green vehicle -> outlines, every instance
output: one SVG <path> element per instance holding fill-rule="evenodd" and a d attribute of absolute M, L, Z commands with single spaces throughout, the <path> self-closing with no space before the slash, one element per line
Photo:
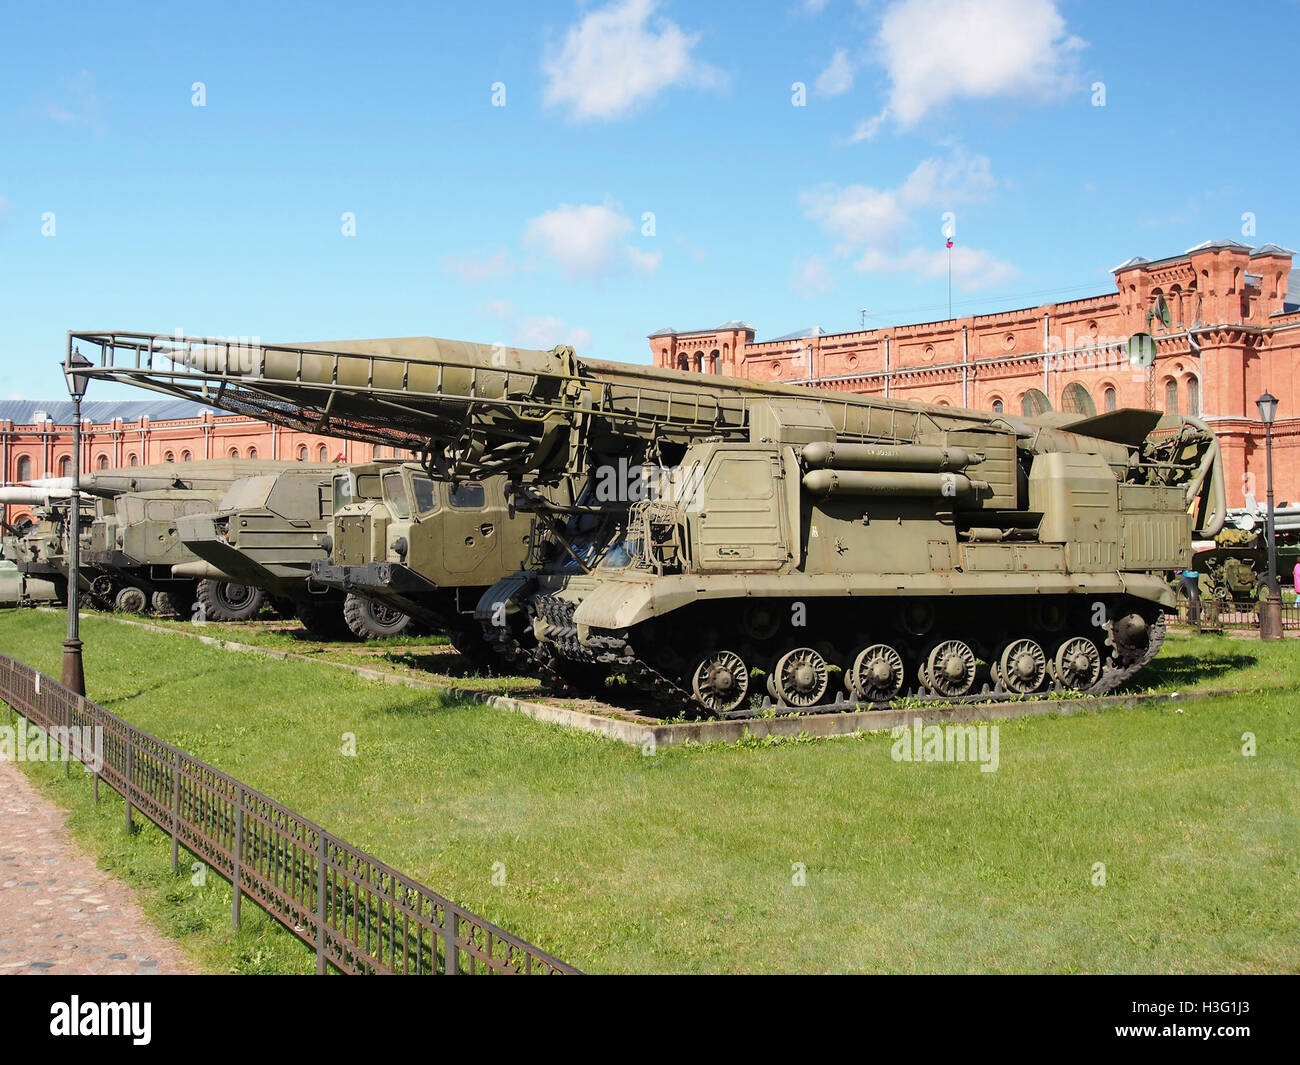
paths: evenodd
<path fill-rule="evenodd" d="M 587 693 L 624 680 L 658 698 L 669 712 L 736 714 L 763 700 L 785 709 L 882 704 L 897 696 L 1010 698 L 1050 689 L 1100 693 L 1120 686 L 1157 653 L 1175 597 L 1167 578 L 1191 560 L 1191 541 L 1217 534 L 1226 510 L 1221 456 L 1213 432 L 1197 419 L 1127 409 L 1089 418 L 1055 415 L 1036 419 L 578 358 L 569 347 L 542 352 L 421 338 L 260 347 L 253 357 L 198 338 L 173 338 L 164 371 L 141 362 L 148 335 L 75 334 L 70 340 L 99 347 L 99 364 L 87 374 L 217 403 L 225 409 L 417 450 L 430 477 L 455 481 L 505 474 L 542 529 L 527 568 L 488 589 L 475 611 L 487 634 L 505 653 Z M 579 486 L 574 504 L 557 504 L 546 494 L 566 482 Z"/>
<path fill-rule="evenodd" d="M 295 464 L 244 460 L 215 460 L 98 471 L 82 477 L 82 490 L 99 498 L 82 558 L 94 601 L 120 612 L 192 616 L 197 603 L 212 620 L 243 621 L 256 615 L 264 604 L 265 593 L 221 573 L 209 573 L 202 578 L 176 569 L 197 560 L 179 538 L 180 519 L 214 511 L 234 481 L 258 472 L 277 471 Z"/>
<path fill-rule="evenodd" d="M 330 556 L 312 562 L 312 581 L 350 596 L 349 610 L 387 613 L 412 618 L 425 629 L 449 634 L 455 647 L 466 657 L 481 664 L 494 664 L 473 610 L 485 589 L 521 565 L 530 545 L 531 517 L 518 512 L 507 497 L 505 477 L 455 483 L 432 479 L 418 463 L 374 463 L 337 472 L 332 487 L 334 507 L 330 532 L 326 540 Z"/>
<path fill-rule="evenodd" d="M 319 636 L 335 636 L 346 628 L 363 640 L 403 635 L 412 630 L 411 618 L 400 612 L 313 579 L 313 564 L 326 561 L 336 484 L 342 484 L 346 493 L 356 477 L 349 468 L 301 463 L 277 472 L 248 477 L 235 482 L 212 511 L 180 517 L 177 524 L 181 542 L 198 560 L 173 567 L 173 575 L 216 580 L 227 578 L 263 591 L 283 616 L 296 614 L 307 630 Z"/>

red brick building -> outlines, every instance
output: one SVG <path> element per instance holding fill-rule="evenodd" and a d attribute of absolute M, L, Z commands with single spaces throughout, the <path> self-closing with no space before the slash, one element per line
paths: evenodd
<path fill-rule="evenodd" d="M 1114 269 L 1115 291 L 1083 299 L 992 314 L 834 334 L 816 328 L 757 343 L 753 326 L 739 320 L 697 332 L 663 329 L 649 336 L 654 365 L 763 380 L 776 380 L 910 400 L 1028 414 L 1050 410 L 1090 414 L 1122 407 L 1149 407 L 1199 415 L 1217 431 L 1226 458 L 1229 506 L 1241 506 L 1247 493 L 1265 500 L 1264 433 L 1254 401 L 1267 389 L 1281 400 L 1274 430 L 1274 478 L 1278 501 L 1300 499 L 1300 303 L 1287 299 L 1294 253 L 1271 243 L 1256 248 L 1225 240 L 1206 242 L 1182 254 L 1153 261 L 1134 257 Z M 1157 356 L 1150 370 L 1131 367 L 1126 351 L 1128 337 L 1146 331 L 1156 338 Z M 1148 315 L 1163 298 L 1171 324 Z"/>
<path fill-rule="evenodd" d="M 282 460 L 365 462 L 382 449 L 370 444 L 293 431 L 240 416 L 224 414 L 187 401 L 165 400 L 157 401 L 84 401 L 82 469 L 86 471 L 167 462 L 183 463 L 196 460 L 231 457 Z M 6 485 L 49 477 L 71 476 L 73 453 L 72 403 L 66 400 L 55 403 L 0 401 L 0 465 Z M 31 511 L 27 506 L 10 505 L 5 520 L 15 523 Z"/>

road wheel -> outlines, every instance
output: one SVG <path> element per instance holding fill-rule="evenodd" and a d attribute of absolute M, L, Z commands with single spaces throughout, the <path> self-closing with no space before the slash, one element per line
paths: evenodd
<path fill-rule="evenodd" d="M 129 586 L 121 589 L 116 593 L 114 600 L 114 610 L 121 613 L 140 614 L 147 610 L 148 600 L 144 591 L 137 587 Z"/>
<path fill-rule="evenodd" d="M 204 580 L 199 583 L 196 597 L 203 608 L 205 620 L 223 622 L 245 621 L 255 617 L 262 607 L 265 596 L 261 589 L 250 586 L 212 580 Z"/>
<path fill-rule="evenodd" d="M 151 608 L 156 615 L 167 617 L 180 615 L 184 612 L 184 608 L 178 596 L 171 592 L 157 591 L 152 594 L 150 601 Z"/>
<path fill-rule="evenodd" d="M 343 617 L 348 627 L 359 639 L 367 640 L 397 637 L 410 634 L 412 623 L 408 615 L 384 604 L 350 593 L 346 597 L 343 609 Z"/>

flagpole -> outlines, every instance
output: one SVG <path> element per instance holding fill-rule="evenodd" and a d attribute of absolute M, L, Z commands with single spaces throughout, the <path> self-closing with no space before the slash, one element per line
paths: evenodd
<path fill-rule="evenodd" d="M 951 284 L 951 268 L 952 242 L 950 238 L 947 242 L 948 264 L 948 310 L 949 318 L 951 321 L 952 315 Z"/>

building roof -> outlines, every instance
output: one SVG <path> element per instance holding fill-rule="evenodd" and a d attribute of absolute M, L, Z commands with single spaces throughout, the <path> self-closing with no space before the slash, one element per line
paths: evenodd
<path fill-rule="evenodd" d="M 735 330 L 744 330 L 752 333 L 756 331 L 754 326 L 741 320 L 731 320 L 714 327 L 703 329 L 680 331 L 670 327 L 665 327 L 648 334 L 648 339 L 662 336 L 685 336 Z"/>
<path fill-rule="evenodd" d="M 817 337 L 829 335 L 821 326 L 812 326 L 807 328 L 776 337 L 763 341 L 765 343 L 769 343 Z"/>
<path fill-rule="evenodd" d="M 1283 313 L 1293 313 L 1300 310 L 1300 269 L 1293 269 L 1288 276 L 1287 298 L 1283 301 Z"/>
<path fill-rule="evenodd" d="M 82 401 L 82 415 L 98 425 L 119 418 L 128 421 L 136 421 L 145 416 L 154 421 L 198 418 L 204 411 L 211 410 L 216 415 L 225 416 L 226 412 L 218 411 L 191 401 L 166 399 L 137 401 Z M 69 399 L 47 401 L 33 400 L 14 400 L 0 401 L 0 420 L 24 425 L 33 424 L 35 415 L 43 410 L 47 418 L 60 425 L 70 425 L 73 420 L 73 404 Z"/>
<path fill-rule="evenodd" d="M 1110 272 L 1114 273 L 1137 266 L 1149 263 L 1149 259 L 1139 256 L 1134 256 L 1113 268 Z"/>
<path fill-rule="evenodd" d="M 1220 249 L 1251 251 L 1251 246 L 1231 239 L 1221 238 L 1205 241 L 1188 249 L 1184 254 L 1189 255 L 1200 251 Z"/>
<path fill-rule="evenodd" d="M 1252 252 L 1252 257 L 1258 257 L 1268 255 L 1278 255 L 1288 257 L 1294 257 L 1297 253 L 1292 250 L 1284 248 L 1274 243 L 1267 243 L 1255 248 Z"/>

